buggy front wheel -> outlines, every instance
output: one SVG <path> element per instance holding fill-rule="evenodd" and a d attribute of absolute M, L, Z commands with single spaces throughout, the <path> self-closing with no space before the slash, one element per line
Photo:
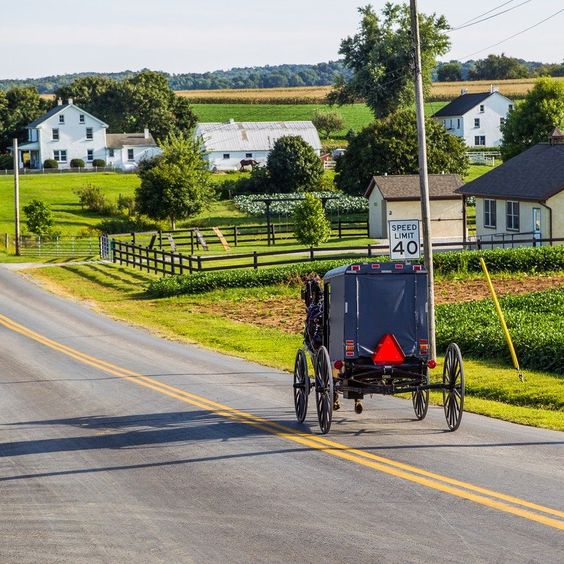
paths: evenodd
<path fill-rule="evenodd" d="M 297 420 L 301 423 L 304 421 L 307 414 L 308 402 L 308 398 L 310 391 L 310 381 L 308 373 L 307 358 L 302 348 L 297 351 L 294 368 L 294 378 L 293 382 L 294 400 L 295 411 Z"/>
<path fill-rule="evenodd" d="M 463 411 L 465 387 L 464 380 L 464 371 L 462 357 L 459 347 L 454 343 L 450 343 L 447 348 L 443 368 L 443 402 L 446 420 L 448 426 L 451 431 L 455 431 L 459 427 L 461 420 Z"/>
<path fill-rule="evenodd" d="M 417 420 L 422 420 L 426 417 L 428 409 L 429 401 L 429 389 L 425 390 L 419 390 L 412 393 L 412 401 L 415 414 Z"/>
<path fill-rule="evenodd" d="M 328 433 L 331 428 L 334 396 L 334 386 L 332 373 L 330 359 L 327 349 L 322 345 L 318 351 L 315 358 L 315 387 L 317 411 L 319 424 L 322 434 Z"/>

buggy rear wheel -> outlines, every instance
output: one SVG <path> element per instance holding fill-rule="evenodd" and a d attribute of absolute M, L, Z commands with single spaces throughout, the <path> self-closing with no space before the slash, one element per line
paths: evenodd
<path fill-rule="evenodd" d="M 308 373 L 307 359 L 303 349 L 298 349 L 296 356 L 294 370 L 294 377 L 293 386 L 295 411 L 297 420 L 301 423 L 304 421 L 307 414 L 308 402 L 308 398 L 310 391 L 310 381 Z"/>
<path fill-rule="evenodd" d="M 322 434 L 328 433 L 330 429 L 332 420 L 334 393 L 334 386 L 332 373 L 330 359 L 327 349 L 322 345 L 319 349 L 315 358 L 315 387 L 317 411 L 319 424 Z"/>
<path fill-rule="evenodd" d="M 443 367 L 443 402 L 446 420 L 448 426 L 451 431 L 455 431 L 459 427 L 461 420 L 463 411 L 465 386 L 464 383 L 464 371 L 462 357 L 459 347 L 454 343 L 448 344 Z"/>

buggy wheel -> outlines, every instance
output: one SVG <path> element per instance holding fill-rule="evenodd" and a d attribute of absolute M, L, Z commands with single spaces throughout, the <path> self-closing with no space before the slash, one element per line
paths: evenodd
<path fill-rule="evenodd" d="M 334 386 L 329 354 L 325 347 L 321 345 L 315 358 L 315 387 L 317 411 L 319 424 L 322 434 L 328 433 L 330 429 L 332 421 L 334 394 Z"/>
<path fill-rule="evenodd" d="M 446 420 L 448 426 L 451 431 L 455 431 L 459 427 L 462 417 L 464 401 L 464 371 L 462 357 L 459 347 L 454 343 L 448 344 L 443 367 L 443 402 Z"/>
<path fill-rule="evenodd" d="M 296 356 L 294 370 L 294 380 L 293 384 L 295 412 L 298 422 L 302 423 L 305 419 L 307 413 L 308 403 L 308 398 L 310 390 L 310 383 L 307 364 L 307 359 L 303 349 L 298 349 Z"/>
<path fill-rule="evenodd" d="M 428 409 L 429 403 L 429 389 L 425 390 L 419 390 L 412 393 L 412 402 L 415 414 L 417 420 L 422 420 L 426 417 Z M 425 369 L 424 378 L 424 384 L 429 385 L 429 376 L 428 371 L 429 370 Z"/>

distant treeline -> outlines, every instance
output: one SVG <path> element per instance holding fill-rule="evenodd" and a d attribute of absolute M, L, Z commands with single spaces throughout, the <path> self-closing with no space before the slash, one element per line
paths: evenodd
<path fill-rule="evenodd" d="M 345 68 L 341 60 L 312 65 L 308 64 L 289 64 L 273 66 L 235 68 L 204 73 L 175 74 L 162 73 L 173 90 L 207 90 L 320 86 L 334 85 L 336 76 L 342 75 L 349 80 L 352 71 Z M 503 55 L 490 55 L 484 59 L 464 62 L 452 61 L 438 64 L 433 73 L 433 81 L 490 80 L 498 80 L 544 76 L 564 76 L 564 63 L 556 64 L 547 64 L 508 57 Z M 40 94 L 50 94 L 61 88 L 69 85 L 77 79 L 89 76 L 108 78 L 119 81 L 130 79 L 140 73 L 127 70 L 116 73 L 80 73 L 51 76 L 33 79 L 0 79 L 0 90 L 6 90 L 18 86 L 31 86 L 36 88 Z"/>

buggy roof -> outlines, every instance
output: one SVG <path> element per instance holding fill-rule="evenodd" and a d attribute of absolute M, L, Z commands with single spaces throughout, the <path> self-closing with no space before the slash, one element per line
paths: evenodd
<path fill-rule="evenodd" d="M 427 273 L 421 265 L 414 265 L 401 262 L 389 262 L 385 263 L 373 262 L 369 263 L 365 262 L 363 263 L 357 263 L 349 265 L 344 265 L 331 270 L 326 273 L 323 279 L 325 282 L 331 279 L 345 274 L 356 275 L 398 274 L 413 273 Z"/>

